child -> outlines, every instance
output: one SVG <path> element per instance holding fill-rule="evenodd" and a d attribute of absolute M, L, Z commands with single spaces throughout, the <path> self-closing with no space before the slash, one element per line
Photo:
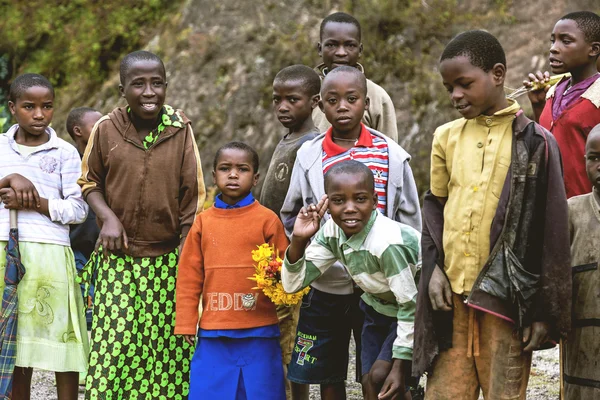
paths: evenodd
<path fill-rule="evenodd" d="M 17 123 L 0 137 L 0 198 L 5 205 L 0 208 L 0 276 L 4 277 L 6 257 L 5 249 L 9 231 L 9 209 L 17 209 L 21 257 L 26 273 L 17 287 L 18 301 L 18 319 L 12 396 L 8 393 L 3 394 L 14 399 L 29 399 L 32 370 L 38 368 L 56 372 L 58 400 L 78 398 L 78 375 L 86 373 L 89 347 L 82 298 L 77 285 L 75 264 L 69 241 L 69 224 L 82 223 L 88 211 L 76 181 L 80 173 L 80 161 L 75 148 L 58 137 L 55 131 L 49 127 L 53 116 L 54 89 L 45 77 L 35 74 L 24 74 L 15 79 L 10 86 L 8 106 Z M 5 279 L 0 279 L 0 291 L 4 291 Z"/>
<path fill-rule="evenodd" d="M 571 77 L 565 77 L 556 85 L 549 89 L 530 92 L 529 96 L 540 125 L 552 132 L 556 139 L 563 158 L 565 187 L 568 198 L 590 192 L 589 182 L 587 181 L 584 154 L 585 141 L 590 130 L 600 122 L 600 83 L 597 62 L 600 52 L 600 16 L 592 12 L 582 11 L 568 14 L 562 17 L 556 24 L 551 35 L 551 45 L 549 60 L 552 72 L 556 74 L 570 73 Z M 550 74 L 538 72 L 536 75 L 530 74 L 530 81 L 523 82 L 527 87 L 533 82 L 548 81 Z"/>
<path fill-rule="evenodd" d="M 360 301 L 360 308 L 365 312 L 365 322 L 362 329 L 362 350 L 360 356 L 362 367 L 362 384 L 368 400 L 396 398 L 406 393 L 404 380 L 410 376 L 410 362 L 412 358 L 413 324 L 417 290 L 415 280 L 419 262 L 420 233 L 410 226 L 398 223 L 377 212 L 378 195 L 374 187 L 374 178 L 370 169 L 361 162 L 350 160 L 335 164 L 324 177 L 326 195 L 317 203 L 301 209 L 295 222 L 291 243 L 287 251 L 282 272 L 282 281 L 286 291 L 295 292 L 307 286 L 331 267 L 337 261 L 341 262 L 359 287 L 365 292 Z M 327 209 L 332 216 L 319 230 L 321 219 Z M 317 233 L 315 238 L 311 243 L 311 237 Z"/>
<path fill-rule="evenodd" d="M 289 131 L 275 148 L 261 192 L 260 203 L 279 215 L 290 184 L 291 172 L 296 158 L 296 154 L 302 144 L 316 137 L 319 132 L 314 126 L 311 116 L 313 109 L 317 107 L 321 82 L 317 73 L 309 67 L 302 65 L 295 65 L 282 69 L 276 76 L 273 83 L 273 108 L 278 119 Z M 291 359 L 300 307 L 300 303 L 295 307 L 278 306 L 277 311 L 281 333 L 280 340 L 283 357 L 284 371 L 287 375 L 287 367 Z M 291 400 L 291 383 L 286 379 L 286 399 Z"/>
<path fill-rule="evenodd" d="M 182 112 L 164 104 L 167 84 L 164 65 L 159 57 L 146 51 L 136 51 L 125 56 L 120 65 L 120 93 L 129 106 L 117 108 L 99 120 L 92 133 L 82 161 L 83 174 L 79 182 L 87 201 L 96 213 L 101 230 L 92 260 L 97 272 L 92 329 L 92 348 L 86 388 L 86 398 L 158 398 L 181 399 L 186 397 L 189 389 L 188 378 L 192 349 L 182 338 L 174 336 L 174 308 L 178 255 L 196 214 L 202 209 L 205 193 L 200 160 L 190 122 Z"/>
<path fill-rule="evenodd" d="M 331 71 L 337 67 L 345 65 L 356 68 L 364 74 L 364 68 L 358 61 L 362 54 L 363 48 L 361 40 L 361 27 L 357 19 L 346 13 L 339 12 L 327 16 L 320 25 L 320 41 L 317 45 L 318 52 L 323 62 L 314 68 L 323 79 Z M 367 79 L 367 91 L 369 95 L 370 106 L 365 112 L 362 119 L 366 126 L 383 133 L 394 141 L 398 142 L 398 134 L 395 110 L 392 100 L 385 90 L 371 80 Z M 321 132 L 324 132 L 332 125 L 318 107 L 312 114 L 314 123 Z"/>
<path fill-rule="evenodd" d="M 77 271 L 82 271 L 94 249 L 100 231 L 96 222 L 96 216 L 93 210 L 89 210 L 88 215 L 84 223 L 70 226 L 70 235 L 71 247 L 74 254 Z M 82 158 L 94 125 L 103 115 L 99 112 L 89 107 L 80 107 L 71 110 L 67 117 L 66 126 L 67 131 L 73 141 L 74 141 L 80 156 Z M 91 331 L 92 317 L 92 311 L 91 308 L 86 311 L 86 319 L 87 329 Z M 81 285 L 84 299 L 87 303 L 88 299 L 84 286 L 86 285 Z M 93 302 L 93 288 L 90 288 L 90 298 Z"/>
<path fill-rule="evenodd" d="M 255 272 L 252 251 L 265 242 L 274 245 L 276 249 L 286 249 L 288 242 L 283 227 L 276 214 L 256 202 L 250 192 L 258 180 L 259 159 L 256 151 L 244 143 L 231 142 L 218 149 L 214 162 L 213 179 L 221 193 L 216 197 L 214 205 L 196 218 L 183 251 L 177 283 L 176 314 L 176 334 L 184 335 L 188 343 L 192 344 L 197 334 L 197 345 L 192 364 L 190 379 L 190 399 L 240 399 L 282 400 L 285 395 L 278 322 L 275 306 L 266 296 L 252 287 L 256 284 L 248 279 Z M 198 307 L 201 296 L 203 311 L 199 322 Z"/>
<path fill-rule="evenodd" d="M 548 339 L 556 340 L 569 329 L 570 283 L 566 200 L 561 172 L 560 155 L 553 136 L 523 115 L 519 105 L 503 95 L 506 66 L 504 50 L 496 38 L 487 32 L 476 30 L 459 34 L 444 49 L 440 62 L 440 74 L 454 106 L 465 117 L 439 127 L 434 134 L 431 159 L 431 188 L 424 202 L 423 265 L 417 302 L 413 364 L 413 377 L 429 371 L 425 399 L 477 399 L 481 388 L 485 398 L 525 398 L 531 360 L 531 351 L 545 347 Z"/>
<path fill-rule="evenodd" d="M 298 152 L 291 179 L 290 187 L 281 212 L 283 223 L 290 236 L 292 232 L 295 218 L 302 207 L 315 202 L 324 195 L 324 174 L 335 164 L 345 160 L 354 159 L 368 165 L 375 177 L 375 188 L 378 194 L 377 208 L 381 213 L 394 220 L 405 223 L 418 230 L 421 226 L 420 209 L 416 187 L 408 161 L 411 157 L 400 146 L 379 132 L 364 126 L 360 120 L 369 106 L 366 77 L 358 69 L 347 66 L 340 66 L 328 73 L 323 81 L 319 105 L 333 126 L 312 141 L 305 143 Z M 360 330 L 363 324 L 363 313 L 359 308 L 361 289 L 353 287 L 352 280 L 341 263 L 337 263 L 311 284 L 311 291 L 305 297 L 299 320 L 295 346 L 288 372 L 288 379 L 299 384 L 321 384 L 321 398 L 326 399 L 345 398 L 345 381 L 347 374 L 350 332 L 354 328 L 358 352 L 360 352 Z M 301 350 L 307 337 L 315 337 L 311 348 L 306 352 Z M 292 389 L 303 393 L 302 387 L 294 385 Z M 357 380 L 361 379 L 358 367 Z"/>
<path fill-rule="evenodd" d="M 596 125 L 588 135 L 586 145 L 586 167 L 588 177 L 594 192 L 569 199 L 569 227 L 571 239 L 571 262 L 573 274 L 573 327 L 564 344 L 563 358 L 564 362 L 565 400 L 592 399 L 600 399 L 600 370 L 597 365 L 597 357 L 600 346 L 600 337 L 597 333 L 597 323 L 600 319 L 600 299 L 597 294 L 600 287 L 600 273 L 598 267 L 600 258 L 600 125 Z"/>

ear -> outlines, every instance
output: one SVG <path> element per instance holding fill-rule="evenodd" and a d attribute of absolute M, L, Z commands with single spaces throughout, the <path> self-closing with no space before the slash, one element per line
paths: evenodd
<path fill-rule="evenodd" d="M 80 127 L 76 125 L 76 126 L 73 127 L 73 132 L 74 136 L 80 137 L 82 136 L 81 129 Z"/>
<path fill-rule="evenodd" d="M 10 101 L 9 100 L 8 105 L 9 109 L 11 114 L 12 115 L 14 116 L 16 112 L 16 106 L 14 102 Z"/>
<path fill-rule="evenodd" d="M 495 86 L 503 86 L 504 84 L 505 79 L 506 75 L 506 66 L 500 63 L 496 63 L 492 68 L 490 71 L 493 77 Z"/>
<path fill-rule="evenodd" d="M 374 191 L 373 194 L 373 210 L 375 210 L 377 209 L 378 201 L 378 196 L 376 191 Z"/>
<path fill-rule="evenodd" d="M 318 105 L 321 111 L 324 112 L 324 104 L 322 99 L 319 95 Z"/>
<path fill-rule="evenodd" d="M 122 98 L 126 97 L 125 96 L 124 90 L 124 86 L 121 84 L 119 84 L 118 89 L 119 89 L 119 93 Z"/>
<path fill-rule="evenodd" d="M 318 42 L 317 45 L 317 49 L 319 57 L 322 57 L 322 46 L 320 42 Z"/>
<path fill-rule="evenodd" d="M 358 57 L 360 58 L 362 56 L 363 50 L 363 45 L 361 42 L 359 48 L 359 53 Z"/>
<path fill-rule="evenodd" d="M 365 111 L 369 109 L 370 105 L 370 98 L 367 96 L 365 100 Z"/>
<path fill-rule="evenodd" d="M 214 169 L 212 172 L 213 182 L 213 184 L 216 185 L 216 173 Z"/>
<path fill-rule="evenodd" d="M 600 42 L 592 42 L 590 46 L 590 49 L 589 56 L 593 58 L 594 57 L 598 57 L 600 54 Z"/>
<path fill-rule="evenodd" d="M 319 105 L 320 95 L 317 94 L 317 95 L 312 96 L 310 101 L 311 103 L 311 109 L 313 109 L 313 110 Z"/>
<path fill-rule="evenodd" d="M 259 173 L 255 173 L 253 177 L 253 187 L 255 187 L 257 185 L 260 175 Z"/>
<path fill-rule="evenodd" d="M 165 82 L 165 90 L 168 86 L 168 82 Z"/>

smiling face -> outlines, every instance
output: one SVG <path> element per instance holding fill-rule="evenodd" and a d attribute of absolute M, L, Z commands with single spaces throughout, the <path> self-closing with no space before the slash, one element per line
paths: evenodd
<path fill-rule="evenodd" d="M 507 103 L 504 95 L 503 86 L 505 74 L 505 66 L 498 63 L 489 72 L 484 72 L 481 68 L 474 66 L 466 56 L 458 56 L 441 62 L 439 70 L 445 87 L 449 94 L 454 107 L 459 111 L 464 118 L 471 119 L 483 114 L 488 116 L 506 107 Z"/>
<path fill-rule="evenodd" d="M 598 195 L 600 195 L 600 128 L 593 130 L 588 137 L 586 144 L 586 168 L 588 177 Z"/>
<path fill-rule="evenodd" d="M 340 227 L 347 237 L 349 237 L 363 230 L 369 221 L 372 211 L 376 209 L 377 203 L 377 195 L 372 185 L 370 185 L 361 173 L 349 173 L 341 172 L 328 177 L 326 186 L 326 190 L 329 201 L 329 212 L 334 222 Z"/>
<path fill-rule="evenodd" d="M 259 174 L 254 172 L 252 155 L 242 149 L 230 148 L 222 149 L 216 161 L 216 166 L 213 172 L 213 180 L 215 184 L 221 192 L 221 197 L 224 202 L 232 206 L 246 197 L 258 182 Z"/>
<path fill-rule="evenodd" d="M 48 88 L 41 86 L 32 86 L 25 90 L 14 102 L 10 101 L 8 103 L 10 112 L 16 120 L 19 126 L 16 136 L 17 143 L 33 146 L 47 142 L 49 136 L 44 133 L 46 129 L 52 121 L 54 111 L 53 106 L 54 96 Z"/>
<path fill-rule="evenodd" d="M 319 95 L 309 96 L 304 88 L 304 82 L 298 80 L 284 81 L 276 80 L 273 84 L 273 109 L 280 123 L 291 131 L 296 131 L 300 130 L 307 119 L 311 118 L 312 111 L 316 107 Z"/>
<path fill-rule="evenodd" d="M 137 60 L 132 63 L 125 75 L 125 80 L 119 87 L 121 94 L 126 100 L 131 109 L 132 114 L 138 118 L 145 121 L 154 121 L 158 116 L 165 101 L 167 85 L 164 68 L 160 62 L 152 60 Z"/>
<path fill-rule="evenodd" d="M 586 42 L 584 32 L 579 28 L 574 20 L 566 19 L 558 21 L 554 27 L 551 36 L 551 44 L 549 60 L 551 69 L 553 73 L 558 74 L 569 72 L 576 72 L 580 69 L 585 68 L 590 64 L 592 53 L 597 54 L 598 50 L 594 51 L 592 44 Z"/>
<path fill-rule="evenodd" d="M 360 123 L 365 112 L 369 106 L 369 100 L 366 95 L 366 89 L 355 74 L 344 72 L 329 76 L 324 81 L 319 104 L 327 119 L 331 124 L 333 128 L 333 132 L 335 137 L 346 136 L 357 137 L 360 132 Z"/>
<path fill-rule="evenodd" d="M 358 28 L 354 25 L 350 23 L 340 22 L 327 22 L 322 31 L 321 41 L 318 45 L 318 52 L 326 67 L 330 70 L 342 65 L 356 66 L 362 53 L 363 47 L 359 35 Z"/>

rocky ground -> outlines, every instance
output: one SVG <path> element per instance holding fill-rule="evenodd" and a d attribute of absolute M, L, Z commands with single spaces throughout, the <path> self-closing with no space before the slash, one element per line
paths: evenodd
<path fill-rule="evenodd" d="M 528 398 L 538 400 L 554 400 L 558 399 L 559 387 L 558 349 L 535 352 L 532 368 L 528 391 Z M 54 374 L 44 371 L 35 371 L 33 376 L 32 389 L 32 400 L 49 400 L 56 399 L 56 389 L 54 385 Z M 347 388 L 348 400 L 357 400 L 362 399 L 360 385 L 349 379 L 347 382 Z M 312 385 L 310 399 L 315 400 L 320 399 L 318 386 Z M 355 355 L 352 351 L 349 372 L 349 377 L 354 376 L 354 359 Z M 81 389 L 79 398 L 83 400 L 83 389 Z"/>

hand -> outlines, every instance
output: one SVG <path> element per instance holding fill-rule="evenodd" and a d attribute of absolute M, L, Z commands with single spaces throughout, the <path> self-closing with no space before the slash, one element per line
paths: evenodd
<path fill-rule="evenodd" d="M 525 352 L 529 352 L 540 349 L 541 346 L 549 340 L 549 327 L 548 323 L 544 322 L 534 322 L 529 326 L 525 327 L 523 331 L 523 342 L 525 346 L 523 350 Z"/>
<path fill-rule="evenodd" d="M 328 200 L 327 195 L 324 195 L 318 203 L 317 205 L 311 204 L 307 207 L 302 207 L 294 224 L 293 234 L 297 239 L 308 240 L 320 229 L 320 222 L 328 207 Z"/>
<path fill-rule="evenodd" d="M 18 210 L 22 209 L 17 202 L 16 195 L 15 191 L 12 188 L 8 187 L 9 188 L 0 189 L 0 200 L 4 205 L 6 209 L 13 209 Z"/>
<path fill-rule="evenodd" d="M 9 177 L 9 185 L 14 191 L 16 198 L 16 203 L 20 209 L 37 209 L 42 206 L 39 194 L 32 182 L 26 178 L 18 174 L 11 174 Z"/>
<path fill-rule="evenodd" d="M 190 346 L 195 347 L 195 343 L 196 337 L 195 335 L 183 335 L 183 336 L 185 340 Z"/>
<path fill-rule="evenodd" d="M 120 251 L 128 248 L 128 239 L 122 224 L 116 216 L 113 216 L 103 221 L 103 225 L 96 243 L 95 250 L 97 251 L 100 246 L 102 246 L 103 250 L 113 251 Z"/>
<path fill-rule="evenodd" d="M 429 283 L 428 290 L 429 297 L 434 311 L 452 311 L 452 293 L 449 281 L 448 280 L 438 265 L 436 265 Z"/>
<path fill-rule="evenodd" d="M 528 80 L 523 80 L 523 85 L 528 88 L 532 88 L 534 84 L 540 85 L 544 85 L 542 89 L 534 90 L 528 92 L 528 96 L 531 102 L 532 106 L 543 106 L 546 101 L 546 94 L 551 86 L 545 85 L 550 79 L 550 75 L 548 71 L 543 72 L 537 71 L 535 74 L 531 73 L 528 76 Z"/>
<path fill-rule="evenodd" d="M 401 368 L 402 360 L 394 359 L 393 361 L 393 365 L 388 375 L 385 380 L 381 389 L 378 395 L 378 400 L 399 400 L 404 399 L 405 390 L 406 392 L 404 370 Z"/>

